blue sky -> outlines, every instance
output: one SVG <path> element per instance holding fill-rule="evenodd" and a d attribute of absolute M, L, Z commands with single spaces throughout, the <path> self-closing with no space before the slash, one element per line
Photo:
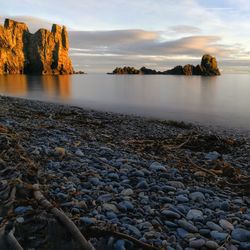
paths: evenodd
<path fill-rule="evenodd" d="M 7 17 L 26 22 L 33 33 L 38 27 L 50 28 L 52 23 L 65 24 L 68 28 L 71 47 L 71 56 L 76 68 L 88 68 L 92 71 L 103 71 L 110 70 L 115 66 L 121 66 L 127 64 L 139 67 L 144 65 L 162 69 L 177 63 L 198 63 L 203 53 L 210 53 L 216 56 L 221 63 L 221 67 L 228 68 L 235 66 L 241 66 L 245 69 L 249 70 L 250 52 L 250 0 L 225 0 L 219 1 L 211 0 L 207 1 L 197 0 L 139 0 L 135 1 L 123 0 L 108 0 L 104 1 L 96 0 L 52 0 L 35 1 L 31 0 L 10 0 L 6 1 L 0 0 L 0 21 Z"/>

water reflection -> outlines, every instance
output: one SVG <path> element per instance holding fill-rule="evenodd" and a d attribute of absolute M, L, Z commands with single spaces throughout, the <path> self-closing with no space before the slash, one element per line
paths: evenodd
<path fill-rule="evenodd" d="M 36 93 L 51 98 L 55 97 L 64 100 L 70 99 L 72 93 L 71 88 L 71 76 L 38 76 L 16 75 L 0 75 L 0 93 L 19 96 L 29 96 L 32 92 L 35 96 Z"/>
<path fill-rule="evenodd" d="M 27 81 L 27 77 L 23 75 L 0 75 L 0 92 L 3 93 L 9 93 L 15 95 L 26 95 L 28 91 Z"/>
<path fill-rule="evenodd" d="M 51 97 L 55 96 L 60 98 L 61 99 L 65 100 L 70 98 L 71 96 L 71 76 L 66 75 L 64 76 L 43 76 L 41 77 L 41 81 L 43 88 L 44 92 L 49 96 Z"/>

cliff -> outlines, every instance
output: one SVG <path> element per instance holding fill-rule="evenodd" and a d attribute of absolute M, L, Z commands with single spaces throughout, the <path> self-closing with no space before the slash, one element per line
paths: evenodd
<path fill-rule="evenodd" d="M 72 63 L 68 55 L 69 45 L 67 32 L 65 27 L 61 27 L 55 24 L 53 24 L 51 31 L 44 29 L 40 29 L 34 34 L 30 33 L 26 24 L 7 19 L 6 19 L 3 27 L 0 24 L 0 74 L 56 74 L 54 75 L 63 74 L 72 74 L 73 70 Z"/>
<path fill-rule="evenodd" d="M 189 64 L 188 64 L 184 66 L 179 65 L 169 70 L 163 71 L 163 72 L 150 69 L 143 67 L 139 70 L 132 67 L 129 67 L 117 68 L 111 73 L 109 74 L 135 74 L 152 75 L 156 74 L 167 75 L 192 75 L 211 76 L 220 75 L 220 71 L 219 71 L 217 63 L 216 58 L 211 56 L 212 55 L 204 54 L 201 60 L 201 64 L 196 66 Z"/>

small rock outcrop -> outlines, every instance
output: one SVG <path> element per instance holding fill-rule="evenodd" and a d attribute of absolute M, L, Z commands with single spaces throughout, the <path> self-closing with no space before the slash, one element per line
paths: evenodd
<path fill-rule="evenodd" d="M 51 31 L 44 29 L 40 29 L 34 34 L 30 33 L 26 24 L 8 19 L 6 19 L 3 27 L 0 24 L 0 74 L 46 74 L 50 75 L 69 74 L 74 73 L 72 63 L 68 55 L 69 45 L 66 27 L 60 27 L 59 25 L 53 24 Z"/>
<path fill-rule="evenodd" d="M 209 76 L 213 76 L 220 75 L 220 72 L 217 63 L 216 58 L 210 55 L 206 54 L 202 56 L 201 63 L 201 64 L 196 66 L 188 64 L 184 66 L 177 66 L 172 69 L 168 70 L 162 73 L 169 75 L 194 75 Z"/>
<path fill-rule="evenodd" d="M 163 71 L 163 72 L 143 67 L 139 70 L 134 68 L 135 67 L 129 67 L 117 68 L 111 73 L 109 74 L 132 74 L 153 75 L 157 74 L 166 75 L 194 75 L 209 76 L 213 76 L 220 75 L 220 72 L 218 68 L 216 58 L 210 55 L 206 54 L 201 58 L 201 63 L 196 66 L 189 64 L 188 64 L 184 66 L 179 65 L 169 70 Z"/>

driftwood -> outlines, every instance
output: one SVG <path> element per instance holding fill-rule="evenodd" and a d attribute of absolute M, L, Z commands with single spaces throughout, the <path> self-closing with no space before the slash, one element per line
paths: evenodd
<path fill-rule="evenodd" d="M 194 168 L 199 169 L 199 170 L 204 172 L 217 178 L 218 178 L 218 175 L 215 173 L 211 171 L 201 167 L 194 163 L 190 158 L 191 157 L 186 156 L 188 157 L 186 157 Z"/>
<path fill-rule="evenodd" d="M 17 240 L 14 235 L 14 228 L 12 229 L 8 232 L 6 229 L 6 224 L 0 228 L 0 249 L 9 249 L 9 248 L 13 250 L 23 250 L 22 246 L 21 246 Z"/>
<path fill-rule="evenodd" d="M 91 243 L 88 242 L 82 234 L 77 227 L 73 222 L 73 221 L 68 218 L 63 212 L 53 206 L 43 195 L 39 189 L 39 185 L 38 184 L 34 184 L 33 186 L 34 190 L 34 196 L 35 198 L 38 202 L 41 205 L 47 210 L 51 212 L 69 231 L 74 239 L 75 239 L 84 250 L 95 250 Z"/>
<path fill-rule="evenodd" d="M 14 235 L 14 229 L 13 229 L 6 235 L 6 239 L 12 250 L 23 250 L 22 246 L 21 246 L 17 240 Z"/>
<path fill-rule="evenodd" d="M 96 227 L 91 227 L 87 229 L 87 234 L 93 237 L 114 236 L 113 237 L 120 239 L 124 239 L 133 242 L 135 246 L 139 247 L 139 248 L 151 250 L 156 250 L 160 248 L 153 247 L 155 246 L 143 242 L 129 235 L 122 233 L 105 229 L 101 229 Z"/>

